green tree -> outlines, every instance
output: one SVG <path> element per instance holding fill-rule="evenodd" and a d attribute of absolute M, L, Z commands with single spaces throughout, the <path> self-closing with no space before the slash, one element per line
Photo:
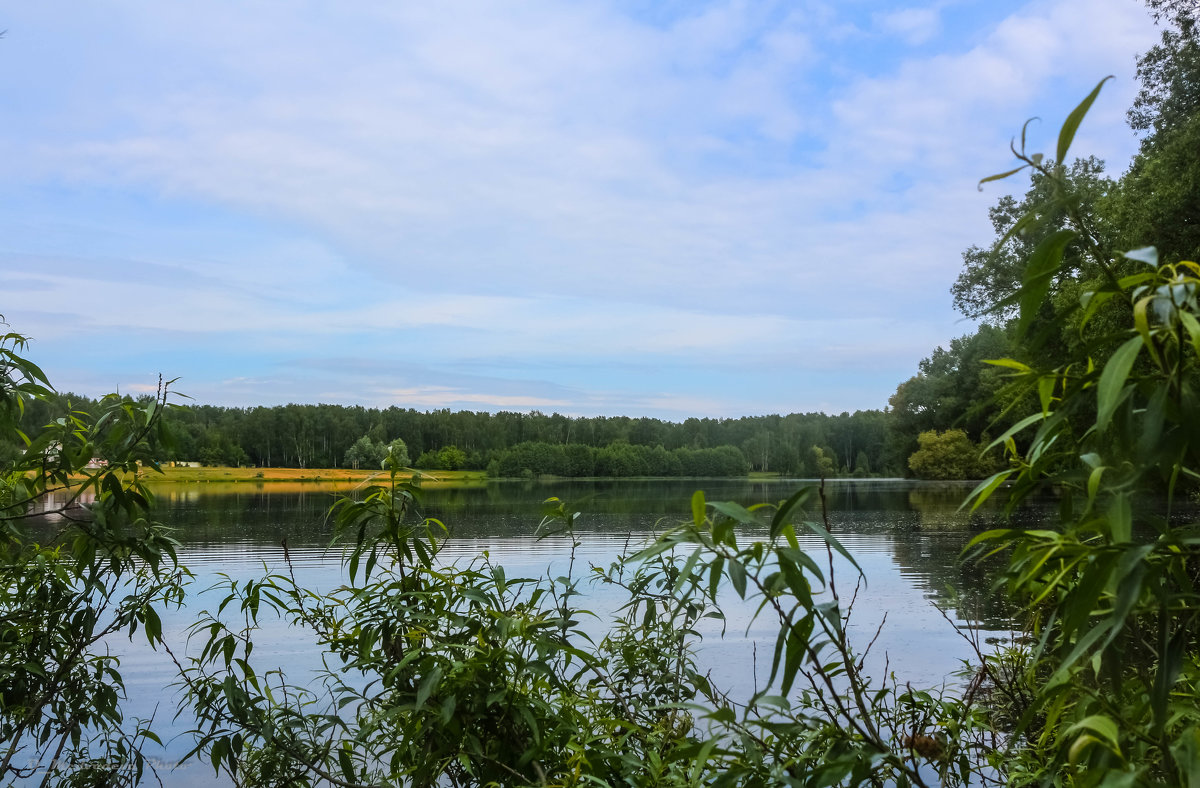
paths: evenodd
<path fill-rule="evenodd" d="M 922 432 L 918 437 L 919 449 L 908 458 L 908 466 L 917 478 L 932 480 L 958 480 L 980 478 L 990 469 L 990 465 L 981 459 L 981 447 L 970 440 L 963 430 L 951 429 L 943 432 L 931 431 Z"/>
<path fill-rule="evenodd" d="M 383 460 L 387 455 L 389 449 L 381 442 L 375 441 L 368 435 L 363 435 L 344 453 L 343 465 L 352 469 L 367 468 L 376 469 L 380 467 Z"/>
<path fill-rule="evenodd" d="M 931 356 L 921 361 L 917 375 L 900 384 L 890 399 L 890 448 L 892 463 L 907 467 L 907 459 L 917 448 L 917 436 L 922 432 L 962 429 L 973 442 L 982 439 L 1003 410 L 1011 404 L 999 397 L 1006 382 L 1003 370 L 984 362 L 1012 355 L 1013 347 L 1009 329 L 983 324 L 975 333 L 951 340 L 948 349 L 936 348 Z"/>
<path fill-rule="evenodd" d="M 21 437 L 21 450 L 9 456 L 0 473 L 0 779 L 8 785 L 38 775 L 44 785 L 127 785 L 138 781 L 151 764 L 143 754 L 143 744 L 155 738 L 145 720 L 126 720 L 121 707 L 126 683 L 108 641 L 142 631 L 152 646 L 162 643 L 161 611 L 180 602 L 186 572 L 176 563 L 175 544 L 167 528 L 147 517 L 152 498 L 144 474 L 157 470 L 154 445 L 171 446 L 170 436 L 161 430 L 169 384 L 160 384 L 158 396 L 141 402 L 111 394 L 95 404 L 95 412 L 56 409 L 58 399 L 42 371 L 24 355 L 27 338 L 11 332 L 0 335 L 0 435 Z M 49 405 L 52 418 L 33 429 L 19 427 L 23 415 L 37 403 Z"/>
<path fill-rule="evenodd" d="M 391 467 L 405 468 L 411 466 L 411 460 L 406 443 L 398 437 L 386 445 L 385 458 Z"/>
<path fill-rule="evenodd" d="M 836 466 L 835 461 L 831 455 L 819 446 L 813 445 L 810 450 L 815 465 L 816 473 L 822 479 L 831 477 L 836 475 Z"/>
<path fill-rule="evenodd" d="M 1030 188 L 1020 201 L 1005 194 L 989 212 L 998 240 L 989 248 L 973 246 L 963 253 L 963 268 L 951 288 L 954 307 L 966 317 L 1002 324 L 1016 315 L 1019 307 L 1014 298 L 1025 277 L 1033 252 L 1042 241 L 1077 221 L 1086 221 L 1095 232 L 1108 232 L 1108 225 L 1098 220 L 1098 204 L 1113 187 L 1112 181 L 1104 176 L 1104 163 L 1093 157 L 1074 161 L 1060 176 L 1070 185 L 1070 205 L 1048 176 L 1035 172 Z M 1056 274 L 1061 278 L 1088 275 L 1094 267 L 1078 246 L 1070 246 L 1064 254 L 1064 265 Z"/>
<path fill-rule="evenodd" d="M 458 470 L 463 467 L 467 459 L 466 454 L 456 446 L 451 445 L 442 448 L 437 455 L 437 467 L 442 470 Z"/>

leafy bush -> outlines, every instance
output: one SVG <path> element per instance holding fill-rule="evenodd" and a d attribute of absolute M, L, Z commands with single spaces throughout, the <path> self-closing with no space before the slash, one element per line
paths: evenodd
<path fill-rule="evenodd" d="M 27 341 L 21 334 L 7 333 L 0 337 L 0 433 L 21 438 L 22 448 L 5 464 L 0 479 L 0 779 L 7 784 L 36 775 L 46 785 L 58 783 L 120 785 L 138 781 L 148 764 L 141 748 L 155 738 L 142 720 L 126 720 L 120 704 L 125 690 L 119 662 L 104 642 L 107 637 L 133 636 L 140 628 L 152 646 L 161 643 L 160 610 L 180 603 L 187 572 L 176 562 L 175 543 L 166 527 L 147 518 L 152 498 L 144 483 L 145 470 L 156 471 L 151 442 L 170 443 L 159 429 L 170 385 L 160 383 L 157 397 L 143 402 L 111 395 L 101 400 L 95 416 L 70 410 L 27 436 L 16 424 L 31 402 L 57 400 L 43 372 L 23 355 Z"/>
<path fill-rule="evenodd" d="M 971 442 L 964 430 L 952 429 L 944 432 L 930 431 L 922 432 L 918 437 L 919 449 L 909 457 L 908 464 L 910 469 L 917 478 L 932 480 L 958 480 L 979 478 L 992 469 L 992 463 L 982 455 L 981 447 Z"/>

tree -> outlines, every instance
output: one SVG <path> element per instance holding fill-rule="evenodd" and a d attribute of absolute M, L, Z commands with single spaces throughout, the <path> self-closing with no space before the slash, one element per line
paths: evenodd
<path fill-rule="evenodd" d="M 1093 157 L 1075 160 L 1061 176 L 1070 185 L 1071 205 L 1054 198 L 1058 193 L 1051 178 L 1035 172 L 1029 189 L 1020 202 L 1006 194 L 988 211 L 998 240 L 989 248 L 973 246 L 963 253 L 963 268 L 951 288 L 954 307 L 965 316 L 1001 325 L 1016 316 L 1018 305 L 1014 299 L 1024 279 L 1032 253 L 1042 241 L 1076 221 L 1086 221 L 1095 232 L 1104 232 L 1108 227 L 1097 220 L 1099 203 L 1113 187 L 1112 181 L 1104 176 L 1104 163 Z M 1064 264 L 1057 274 L 1060 278 L 1087 275 L 1091 268 L 1087 256 L 1077 247 L 1071 247 L 1064 255 Z"/>
<path fill-rule="evenodd" d="M 963 430 L 951 429 L 943 432 L 931 431 L 922 432 L 918 437 L 919 449 L 908 458 L 908 466 L 917 478 L 933 480 L 957 480 L 981 478 L 990 466 L 981 460 L 981 447 L 971 441 Z"/>
<path fill-rule="evenodd" d="M 375 441 L 368 435 L 363 435 L 345 452 L 343 464 L 353 469 L 366 468 L 376 469 L 381 467 L 381 463 L 388 453 L 388 447 L 381 442 Z"/>
<path fill-rule="evenodd" d="M 145 484 L 145 473 L 157 470 L 153 445 L 170 446 L 170 436 L 161 429 L 170 384 L 161 383 L 156 397 L 141 402 L 111 394 L 96 403 L 94 414 L 81 410 L 61 410 L 35 429 L 18 427 L 22 416 L 37 402 L 56 410 L 57 397 L 42 371 L 23 355 L 28 339 L 11 331 L 0 336 L 0 434 L 10 441 L 19 435 L 22 448 L 5 461 L 0 476 L 0 716 L 0 779 L 9 784 L 37 774 L 48 784 L 128 785 L 137 782 L 150 764 L 141 752 L 143 743 L 154 738 L 147 721 L 126 720 L 120 707 L 126 683 L 106 640 L 142 632 L 153 647 L 161 642 L 160 610 L 181 600 L 186 572 L 177 563 L 174 542 L 165 526 L 148 518 L 152 496 Z"/>
<path fill-rule="evenodd" d="M 437 467 L 442 470 L 458 470 L 463 467 L 467 459 L 466 454 L 456 446 L 451 445 L 441 448 L 437 455 Z"/>
<path fill-rule="evenodd" d="M 830 477 L 836 474 L 836 468 L 835 461 L 831 455 L 819 446 L 813 445 L 810 450 L 815 466 L 817 475 L 822 479 Z"/>
<path fill-rule="evenodd" d="M 1010 462 L 972 494 L 976 507 L 1008 481 L 1007 509 L 1012 512 L 1032 491 L 1053 487 L 1063 499 L 1061 520 L 1052 528 L 993 530 L 974 539 L 979 555 L 1007 555 L 1006 590 L 1024 605 L 1025 626 L 1040 637 L 1036 651 L 1012 647 L 984 664 L 988 677 L 1001 687 L 1019 719 L 1013 736 L 1025 744 L 1014 751 L 1009 767 L 1021 783 L 1058 783 L 1086 774 L 1090 784 L 1191 784 L 1200 779 L 1200 696 L 1194 677 L 1200 674 L 1200 595 L 1195 578 L 1200 549 L 1193 527 L 1138 511 L 1134 496 L 1165 493 L 1168 512 L 1181 492 L 1181 480 L 1200 478 L 1200 387 L 1200 265 L 1190 261 L 1162 262 L 1153 246 L 1118 254 L 1096 247 L 1100 275 L 1084 295 L 1083 304 L 1119 302 L 1130 319 L 1115 337 L 1096 338 L 1081 332 L 1052 369 L 1037 369 L 1012 358 L 1004 361 L 1016 384 L 1039 392 L 1040 407 L 999 436 Z M 1046 239 L 1038 249 L 1041 272 L 1021 283 L 1021 321 L 1053 299 L 1055 274 L 1067 264 L 1062 239 Z M 1059 170 L 1021 149 L 1017 159 L 1066 194 L 1072 186 Z M 1098 85 L 1060 132 L 1060 150 L 1069 145 L 1075 128 L 1100 89 Z M 1084 217 L 1076 215 L 1080 243 L 1096 246 Z M 1014 437 L 1032 433 L 1022 447 Z M 1138 273 L 1121 276 L 1131 266 Z"/>
<path fill-rule="evenodd" d="M 994 422 L 1010 403 L 1000 398 L 1006 379 L 1004 371 L 984 362 L 1012 355 L 1013 345 L 1009 330 L 983 323 L 975 333 L 952 340 L 946 350 L 940 347 L 920 362 L 917 375 L 900 384 L 890 399 L 890 450 L 893 463 L 909 468 L 908 459 L 917 448 L 917 435 L 930 431 L 963 430 L 970 441 L 979 441 L 991 430 Z"/>
<path fill-rule="evenodd" d="M 401 438 L 396 438 L 387 445 L 384 459 L 388 462 L 390 467 L 398 467 L 402 468 L 410 466 L 411 461 L 406 444 Z"/>

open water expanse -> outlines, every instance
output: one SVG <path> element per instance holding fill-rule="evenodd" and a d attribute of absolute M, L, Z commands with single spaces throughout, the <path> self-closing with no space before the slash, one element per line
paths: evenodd
<path fill-rule="evenodd" d="M 868 669 L 882 672 L 885 662 L 898 679 L 918 687 L 950 683 L 972 650 L 938 608 L 960 625 L 976 625 L 985 637 L 1008 638 L 1006 612 L 989 593 L 990 579 L 977 568 L 959 566 L 959 552 L 972 535 L 999 522 L 995 509 L 969 516 L 957 510 L 970 486 L 889 480 L 829 481 L 827 491 L 831 529 L 862 566 L 864 575 L 850 628 L 864 645 L 887 616 Z M 576 503 L 579 511 L 577 566 L 607 565 L 628 545 L 640 545 L 671 523 L 689 518 L 691 493 L 702 488 L 708 500 L 731 500 L 746 504 L 781 501 L 807 482 L 800 480 L 649 480 L 641 481 L 500 482 L 469 488 L 426 490 L 422 514 L 443 520 L 451 535 L 442 555 L 446 560 L 472 560 L 485 551 L 513 577 L 562 574 L 570 554 L 567 539 L 536 539 L 542 501 L 552 495 Z M 164 636 L 178 654 L 187 651 L 187 628 L 201 609 L 216 607 L 217 594 L 205 591 L 225 576 L 243 580 L 286 569 L 281 544 L 286 537 L 297 579 L 315 590 L 331 590 L 345 581 L 341 550 L 330 547 L 331 527 L 326 516 L 334 494 L 313 484 L 305 488 L 246 485 L 193 484 L 163 486 L 158 492 L 159 518 L 177 528 L 181 560 L 196 575 L 186 609 L 164 613 Z M 127 681 L 129 717 L 152 717 L 167 746 L 154 759 L 165 766 L 191 749 L 188 717 L 174 718 L 178 694 L 173 666 L 164 655 L 123 639 L 110 644 L 122 657 L 121 671 Z M 718 681 L 747 695 L 768 673 L 776 630 L 769 621 L 751 622 L 749 610 L 732 607 L 724 638 L 717 623 L 707 627 L 699 658 Z M 280 667 L 298 684 L 321 663 L 306 636 L 270 621 L 256 640 L 255 654 L 260 672 Z M 195 761 L 161 775 L 167 785 L 221 785 L 208 765 Z M 583 605 L 602 616 L 621 601 L 606 588 L 589 588 Z M 857 575 L 845 564 L 838 567 L 839 589 L 846 600 Z M 825 566 L 823 544 L 812 538 L 803 544 Z M 1037 506 L 1022 513 L 1023 520 L 1037 520 L 1044 511 Z"/>

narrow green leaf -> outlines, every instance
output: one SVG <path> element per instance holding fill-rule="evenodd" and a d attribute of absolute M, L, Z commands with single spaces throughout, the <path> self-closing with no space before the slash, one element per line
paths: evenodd
<path fill-rule="evenodd" d="M 1200 726 L 1192 726 L 1182 733 L 1171 746 L 1171 752 L 1179 770 L 1180 785 L 1189 788 L 1200 788 Z"/>
<path fill-rule="evenodd" d="M 1162 362 L 1151 336 L 1148 311 L 1150 304 L 1155 300 L 1155 296 L 1149 295 L 1138 300 L 1134 306 L 1134 325 L 1155 362 L 1161 366 Z"/>
<path fill-rule="evenodd" d="M 1193 351 L 1200 357 L 1200 322 L 1189 311 L 1180 309 L 1177 313 L 1191 341 Z"/>
<path fill-rule="evenodd" d="M 1057 382 L 1057 375 L 1047 375 L 1038 378 L 1038 393 L 1043 415 L 1049 416 L 1051 409 L 1051 405 L 1053 401 L 1053 395 Z"/>
<path fill-rule="evenodd" d="M 812 492 L 813 487 L 806 487 L 797 491 L 778 507 L 772 521 L 770 529 L 770 535 L 772 539 L 777 537 L 785 525 L 789 524 L 791 514 Z"/>
<path fill-rule="evenodd" d="M 754 514 L 741 505 L 735 502 L 713 502 L 709 504 L 713 509 L 738 522 L 743 524 L 754 525 L 759 525 L 760 521 L 756 518 Z"/>
<path fill-rule="evenodd" d="M 984 363 L 1013 369 L 1023 373 L 1027 373 L 1032 372 L 1032 368 L 1025 364 L 1009 358 L 1001 359 L 985 359 Z"/>
<path fill-rule="evenodd" d="M 1156 269 L 1158 268 L 1159 262 L 1158 252 L 1155 246 L 1147 246 L 1125 252 L 1123 256 L 1128 259 L 1145 263 Z"/>
<path fill-rule="evenodd" d="M 727 563 L 727 572 L 736 592 L 740 598 L 745 598 L 747 583 L 745 568 L 741 562 L 734 558 L 730 558 Z"/>
<path fill-rule="evenodd" d="M 418 709 L 424 705 L 434 690 L 440 683 L 443 672 L 441 666 L 437 666 L 424 676 L 418 687 L 418 690 L 415 701 L 415 705 Z"/>
<path fill-rule="evenodd" d="M 687 582 L 691 579 L 693 570 L 699 559 L 702 548 L 697 547 L 688 558 L 679 573 L 673 587 L 673 592 L 677 593 L 683 586 Z"/>
<path fill-rule="evenodd" d="M 1065 160 L 1071 144 L 1078 128 L 1106 82 L 1114 77 L 1110 75 L 1101 80 L 1091 92 L 1068 116 L 1061 127 L 1057 146 L 1056 159 L 1059 165 L 1065 166 Z"/>
<path fill-rule="evenodd" d="M 797 548 L 784 548 L 780 547 L 777 552 L 781 559 L 785 557 L 806 569 L 824 584 L 824 579 L 823 574 L 818 564 L 805 552 Z"/>
<path fill-rule="evenodd" d="M 860 575 L 864 575 L 863 571 L 857 562 L 838 540 L 820 524 L 812 521 L 807 521 L 804 525 L 819 536 L 845 558 L 858 571 Z"/>
<path fill-rule="evenodd" d="M 982 482 L 968 495 L 961 506 L 960 510 L 968 504 L 974 501 L 971 505 L 972 512 L 989 499 L 992 493 L 1014 473 L 1012 468 L 997 472 Z"/>
<path fill-rule="evenodd" d="M 1095 714 L 1087 717 L 1072 725 L 1067 733 L 1068 736 L 1085 731 L 1090 731 L 1109 744 L 1115 749 L 1119 741 L 1119 730 L 1116 722 L 1106 715 Z"/>
<path fill-rule="evenodd" d="M 1008 439 L 1031 425 L 1044 420 L 1045 416 L 1040 413 L 1035 413 L 1021 420 L 1007 430 L 1000 436 L 994 440 L 988 445 L 987 451 L 999 445 L 1003 445 Z"/>
<path fill-rule="evenodd" d="M 1087 484 L 1088 505 L 1089 509 L 1094 503 L 1102 476 L 1108 466 L 1097 466 L 1090 472 Z"/>
<path fill-rule="evenodd" d="M 1018 333 L 1023 335 L 1027 331 L 1048 293 L 1054 276 L 1061 266 L 1066 247 L 1076 238 L 1077 234 L 1074 230 L 1060 229 L 1043 240 L 1035 249 L 1031 256 L 1023 277 L 1019 301 Z"/>
<path fill-rule="evenodd" d="M 1021 166 L 1008 171 L 988 176 L 981 179 L 978 183 L 979 192 L 983 190 L 983 184 L 990 182 L 1004 179 L 1022 171 L 1030 165 L 1024 164 Z"/>
<path fill-rule="evenodd" d="M 1135 336 L 1126 341 L 1113 355 L 1103 369 L 1097 388 L 1097 408 L 1096 429 L 1100 431 L 1106 429 L 1126 389 L 1126 382 L 1135 361 L 1143 345 L 1142 336 Z"/>

